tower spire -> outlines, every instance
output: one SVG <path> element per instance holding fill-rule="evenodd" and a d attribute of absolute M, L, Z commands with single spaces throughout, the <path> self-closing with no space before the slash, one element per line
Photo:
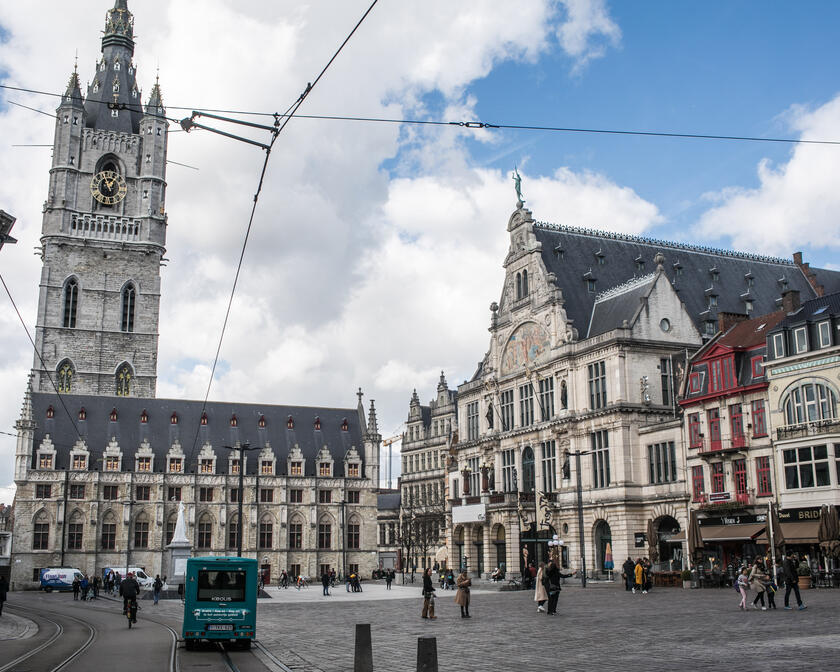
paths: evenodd
<path fill-rule="evenodd" d="M 134 50 L 133 32 L 134 22 L 134 18 L 127 6 L 127 0 L 116 0 L 114 7 L 106 12 L 106 21 L 102 41 L 102 49 L 104 53 L 106 47 L 110 45 L 117 45 L 128 47 L 132 55 Z"/>

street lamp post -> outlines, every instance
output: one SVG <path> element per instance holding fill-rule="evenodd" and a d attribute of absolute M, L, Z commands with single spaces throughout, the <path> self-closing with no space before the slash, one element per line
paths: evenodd
<path fill-rule="evenodd" d="M 239 443 L 234 446 L 223 446 L 229 450 L 234 450 L 238 452 L 239 456 L 239 470 L 238 501 L 237 541 L 237 553 L 238 557 L 242 557 L 243 545 L 243 504 L 244 472 L 245 468 L 244 453 L 251 450 L 256 450 L 257 446 L 251 447 L 249 443 Z"/>
<path fill-rule="evenodd" d="M 589 454 L 590 451 L 576 451 L 573 453 L 567 453 L 576 457 L 576 473 L 577 505 L 581 568 L 581 586 L 585 589 L 587 580 L 586 572 L 585 549 L 585 538 L 583 522 L 582 485 L 581 462 L 581 455 Z"/>
<path fill-rule="evenodd" d="M 346 503 L 345 499 L 340 500 L 341 512 L 341 527 L 342 549 L 342 578 L 346 580 L 347 573 L 346 556 L 346 533 L 347 535 L 346 526 Z"/>

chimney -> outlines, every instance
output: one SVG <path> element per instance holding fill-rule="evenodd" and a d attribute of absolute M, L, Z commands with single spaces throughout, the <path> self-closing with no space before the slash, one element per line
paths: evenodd
<path fill-rule="evenodd" d="M 727 331 L 736 324 L 748 320 L 749 316 L 745 314 L 726 312 L 718 312 L 718 330 L 723 333 Z"/>
<path fill-rule="evenodd" d="M 823 285 L 818 284 L 815 272 L 810 267 L 809 262 L 803 262 L 802 252 L 794 252 L 793 257 L 794 262 L 804 275 L 813 288 L 817 296 L 822 297 L 825 293 L 825 289 Z"/>
<path fill-rule="evenodd" d="M 798 290 L 788 289 L 782 293 L 782 309 L 786 313 L 791 313 L 799 309 L 801 304 L 800 299 L 800 293 Z"/>

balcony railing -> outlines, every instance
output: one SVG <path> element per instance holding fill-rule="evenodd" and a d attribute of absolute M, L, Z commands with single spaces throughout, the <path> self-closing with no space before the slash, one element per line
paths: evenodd
<path fill-rule="evenodd" d="M 836 418 L 785 426 L 777 428 L 777 440 L 802 438 L 830 433 L 836 433 L 840 432 L 840 420 Z"/>
<path fill-rule="evenodd" d="M 698 450 L 697 455 L 701 457 L 707 457 L 726 454 L 743 450 L 748 448 L 747 436 L 741 435 L 732 438 L 715 441 L 711 441 L 704 437 L 699 445 L 692 445 L 691 449 Z"/>
<path fill-rule="evenodd" d="M 755 503 L 754 497 L 751 493 L 747 492 L 748 493 L 736 493 L 735 497 L 735 501 L 740 504 L 751 505 Z"/>

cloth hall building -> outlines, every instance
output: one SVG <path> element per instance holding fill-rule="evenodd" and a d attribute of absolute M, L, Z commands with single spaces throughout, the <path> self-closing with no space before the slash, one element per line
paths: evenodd
<path fill-rule="evenodd" d="M 117 0 L 107 14 L 100 56 L 83 97 L 78 72 L 73 72 L 56 112 L 52 163 L 43 217 L 40 253 L 42 262 L 36 330 L 36 356 L 17 427 L 15 521 L 11 583 L 14 588 L 37 587 L 40 567 L 72 566 L 93 575 L 106 567 L 141 566 L 150 574 L 173 574 L 164 548 L 173 535 L 179 502 L 185 503 L 187 528 L 195 554 L 231 554 L 242 539 L 245 555 L 258 558 L 264 572 L 275 578 L 280 569 L 313 576 L 325 567 L 369 573 L 377 564 L 376 496 L 380 439 L 373 400 L 366 412 L 361 395 L 344 409 L 155 399 L 161 274 L 168 220 L 166 209 L 167 120 L 158 82 L 143 105 L 134 62 L 134 20 L 125 0 Z M 246 443 L 252 447 L 241 465 L 235 448 Z M 237 519 L 241 499 L 244 519 Z"/>

